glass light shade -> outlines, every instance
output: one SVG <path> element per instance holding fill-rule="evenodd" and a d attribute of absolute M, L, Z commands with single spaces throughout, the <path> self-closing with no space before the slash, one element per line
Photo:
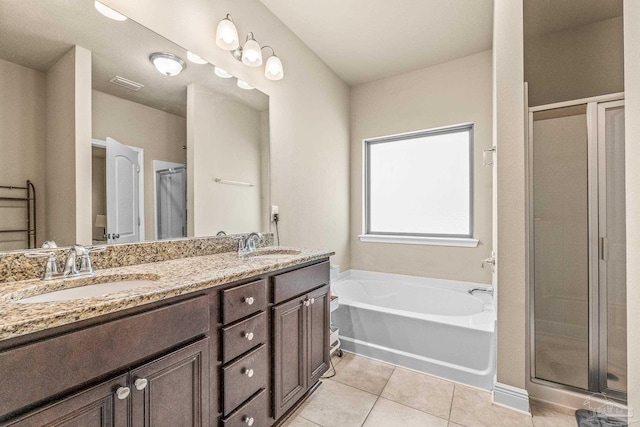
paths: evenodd
<path fill-rule="evenodd" d="M 226 19 L 221 20 L 217 27 L 216 36 L 216 45 L 221 49 L 230 51 L 234 50 L 239 47 L 239 38 L 238 34 L 237 29 L 234 24 L 229 18 L 224 18 Z"/>
<path fill-rule="evenodd" d="M 199 56 L 189 51 L 187 53 L 187 57 L 189 61 L 196 64 L 203 65 L 208 63 L 207 61 L 203 59 Z"/>
<path fill-rule="evenodd" d="M 238 79 L 237 84 L 238 87 L 246 90 L 250 90 L 255 89 L 255 88 L 246 82 L 242 80 Z"/>
<path fill-rule="evenodd" d="M 284 76 L 283 66 L 281 60 L 277 56 L 273 55 L 267 59 L 265 67 L 265 77 L 270 80 L 281 80 Z"/>
<path fill-rule="evenodd" d="M 186 66 L 186 65 L 182 59 L 172 54 L 164 53 L 155 53 L 150 56 L 151 61 L 159 72 L 168 76 L 175 76 L 179 74 Z"/>
<path fill-rule="evenodd" d="M 215 68 L 214 66 L 214 72 L 218 77 L 225 78 L 225 79 L 233 77 L 233 75 L 229 73 L 225 70 L 221 68 L 216 66 Z"/>
<path fill-rule="evenodd" d="M 99 1 L 96 0 L 94 3 L 94 6 L 98 12 L 107 17 L 114 20 L 119 21 L 123 21 L 127 20 L 127 17 L 117 12 Z"/>
<path fill-rule="evenodd" d="M 253 67 L 257 67 L 261 66 L 263 61 L 262 57 L 261 48 L 257 41 L 251 38 L 252 39 L 247 40 L 243 47 L 242 56 L 242 61 L 245 65 Z"/>

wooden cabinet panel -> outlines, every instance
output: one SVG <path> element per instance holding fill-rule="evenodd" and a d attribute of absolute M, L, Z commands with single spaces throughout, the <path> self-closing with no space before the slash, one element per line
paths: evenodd
<path fill-rule="evenodd" d="M 268 394 L 266 390 L 263 390 L 252 398 L 227 418 L 223 420 L 223 427 L 246 427 L 250 425 L 253 427 L 268 427 L 268 416 L 267 412 L 268 404 L 267 400 Z"/>
<path fill-rule="evenodd" d="M 131 381 L 131 401 L 132 427 L 143 426 L 163 427 L 188 426 L 208 426 L 209 419 L 209 339 L 206 338 L 132 371 L 130 375 Z"/>
<path fill-rule="evenodd" d="M 124 375 L 69 397 L 61 401 L 43 408 L 7 423 L 0 423 L 1 427 L 34 427 L 39 426 L 74 427 L 128 427 L 128 397 L 122 400 L 117 398 L 115 391 L 119 388 L 127 386 L 127 377 Z"/>
<path fill-rule="evenodd" d="M 265 345 L 262 345 L 230 365 L 223 367 L 223 414 L 226 416 L 255 393 L 261 389 L 265 389 L 267 385 L 268 363 L 268 356 Z"/>
<path fill-rule="evenodd" d="M 223 349 L 222 362 L 226 363 L 230 361 L 256 346 L 266 341 L 267 325 L 267 317 L 265 312 L 260 313 L 235 325 L 222 328 L 223 344 Z"/>
<path fill-rule="evenodd" d="M 309 294 L 308 298 L 311 304 L 307 306 L 308 310 L 307 318 L 308 322 L 307 327 L 308 362 L 307 369 L 307 374 L 309 378 L 309 385 L 313 385 L 329 368 L 329 334 L 328 330 L 330 322 L 329 293 L 329 286 L 327 285 Z"/>
<path fill-rule="evenodd" d="M 209 311 L 208 298 L 204 296 L 135 315 L 44 340 L 0 353 L 0 375 L 3 385 L 0 389 L 0 417 L 96 378 L 163 351 L 209 331 Z M 30 383 L 29 387 L 22 386 Z"/>
<path fill-rule="evenodd" d="M 304 395 L 307 389 L 306 359 L 305 307 L 303 303 L 303 298 L 298 298 L 289 302 L 273 307 L 272 311 L 274 356 L 274 388 L 273 392 L 275 419 L 279 418 Z"/>
<path fill-rule="evenodd" d="M 222 292 L 222 320 L 224 324 L 228 324 L 257 312 L 265 309 L 267 300 L 266 295 L 266 280 L 262 279 L 257 281 L 228 289 Z"/>
<path fill-rule="evenodd" d="M 320 263 L 289 272 L 278 275 L 273 278 L 273 303 L 278 303 L 308 292 L 316 288 L 330 283 L 329 272 L 329 262 L 325 261 Z"/>

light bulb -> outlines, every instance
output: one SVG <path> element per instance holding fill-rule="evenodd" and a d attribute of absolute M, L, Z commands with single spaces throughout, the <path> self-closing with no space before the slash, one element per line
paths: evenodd
<path fill-rule="evenodd" d="M 273 55 L 267 59 L 265 70 L 265 77 L 270 80 L 281 80 L 284 76 L 283 66 L 281 60 L 277 56 Z"/>
<path fill-rule="evenodd" d="M 217 27 L 216 36 L 216 45 L 222 49 L 230 51 L 235 49 L 239 47 L 239 39 L 237 29 L 231 19 L 230 14 L 225 19 L 221 20 Z"/>
<path fill-rule="evenodd" d="M 199 56 L 189 51 L 187 53 L 187 57 L 189 61 L 196 64 L 203 65 L 208 63 L 207 61 L 203 59 Z"/>
<path fill-rule="evenodd" d="M 253 39 L 252 34 L 243 47 L 242 54 L 242 61 L 245 65 L 253 67 L 258 67 L 262 65 L 262 57 L 261 48 L 257 41 Z"/>
<path fill-rule="evenodd" d="M 225 78 L 230 78 L 234 76 L 225 70 L 221 68 L 216 66 L 215 68 L 214 66 L 214 72 L 218 77 Z"/>
<path fill-rule="evenodd" d="M 127 20 L 127 17 L 117 12 L 99 1 L 96 0 L 94 3 L 94 6 L 100 13 L 109 18 L 118 21 L 123 21 Z"/>

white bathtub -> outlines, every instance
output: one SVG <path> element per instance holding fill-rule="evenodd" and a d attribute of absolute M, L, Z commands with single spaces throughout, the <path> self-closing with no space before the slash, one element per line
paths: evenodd
<path fill-rule="evenodd" d="M 477 293 L 473 296 L 466 291 L 473 287 L 487 287 L 480 284 L 351 270 L 348 275 L 332 283 L 332 292 L 339 297 L 339 307 L 332 315 L 332 323 L 339 327 L 342 348 L 351 352 L 414 369 L 474 386 L 489 389 L 493 389 L 495 358 L 495 313 L 491 296 Z"/>

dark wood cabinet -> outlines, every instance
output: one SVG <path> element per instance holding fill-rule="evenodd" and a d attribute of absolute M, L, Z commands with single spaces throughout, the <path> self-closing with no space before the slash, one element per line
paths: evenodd
<path fill-rule="evenodd" d="M 132 427 L 144 427 L 207 426 L 209 422 L 209 349 L 208 339 L 204 339 L 138 368 L 130 372 L 131 404 L 131 413 Z"/>
<path fill-rule="evenodd" d="M 126 397 L 122 399 L 118 398 L 117 390 L 123 390 L 127 385 L 127 376 L 123 375 L 84 391 L 73 395 L 58 402 L 2 425 L 4 427 L 28 427 L 43 426 L 78 427 L 128 427 L 128 402 Z"/>
<path fill-rule="evenodd" d="M 287 302 L 272 307 L 274 368 L 274 411 L 275 419 L 279 419 L 289 409 L 315 384 L 326 371 L 329 365 L 329 284 L 316 290 Z"/>

